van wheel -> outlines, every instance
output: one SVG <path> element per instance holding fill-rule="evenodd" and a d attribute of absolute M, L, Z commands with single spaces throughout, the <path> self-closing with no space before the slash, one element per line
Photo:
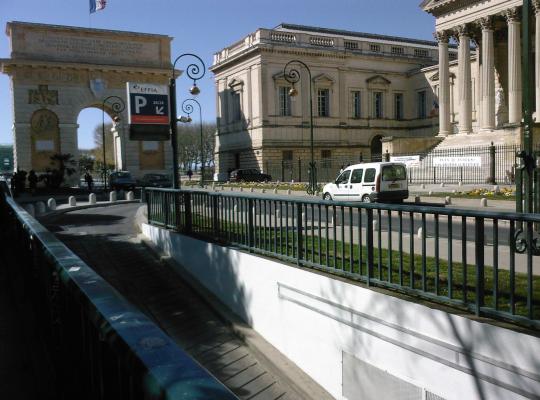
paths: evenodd
<path fill-rule="evenodd" d="M 366 196 L 365 194 L 362 198 L 362 202 L 366 203 L 370 203 L 372 202 L 370 196 L 366 194 Z"/>
<path fill-rule="evenodd" d="M 329 193 L 325 193 L 323 197 L 323 200 L 326 200 L 331 201 L 332 199 L 331 195 Z"/>

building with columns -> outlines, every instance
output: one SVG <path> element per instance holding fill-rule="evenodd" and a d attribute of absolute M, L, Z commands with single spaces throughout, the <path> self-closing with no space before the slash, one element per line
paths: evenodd
<path fill-rule="evenodd" d="M 441 147 L 458 147 L 464 144 L 472 145 L 494 143 L 520 144 L 522 108 L 522 65 L 521 10 L 522 0 L 425 0 L 420 6 L 436 18 L 436 36 L 439 48 L 439 66 L 423 70 L 429 76 L 437 75 L 439 106 L 439 136 L 444 137 Z M 536 71 L 534 84 L 536 89 L 536 118 L 540 118 L 540 35 L 535 35 Z M 458 46 L 458 62 L 451 62 L 449 54 L 449 42 L 456 42 Z M 540 0 L 533 0 L 536 13 L 535 21 L 531 21 L 538 33 L 540 26 Z M 539 132 L 535 127 L 534 137 L 536 142 L 540 141 Z"/>
<path fill-rule="evenodd" d="M 435 90 L 437 82 L 427 78 L 435 72 L 423 70 L 436 67 L 438 60 L 438 42 L 286 24 L 282 24 L 273 29 L 260 29 L 215 54 L 211 69 L 215 75 L 217 107 L 216 167 L 219 173 L 238 168 L 256 168 L 266 170 L 272 165 L 300 160 L 310 160 L 310 118 L 309 105 L 311 88 L 314 134 L 314 159 L 322 162 L 332 159 L 342 160 L 346 163 L 381 155 L 383 143 L 391 141 L 395 151 L 430 148 L 442 140 L 436 137 L 439 131 Z M 300 81 L 294 85 L 299 94 L 294 97 L 288 96 L 292 84 L 285 79 L 284 68 L 290 60 L 300 60 L 309 67 L 311 75 L 299 64 L 293 64 L 300 74 Z M 455 46 L 450 45 L 448 52 L 450 58 L 457 56 Z"/>

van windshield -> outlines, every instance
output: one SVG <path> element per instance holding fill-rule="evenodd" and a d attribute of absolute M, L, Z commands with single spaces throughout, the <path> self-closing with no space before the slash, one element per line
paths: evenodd
<path fill-rule="evenodd" d="M 383 166 L 382 171 L 382 180 L 385 181 L 407 180 L 406 170 L 404 166 L 400 165 L 386 165 L 388 166 Z"/>

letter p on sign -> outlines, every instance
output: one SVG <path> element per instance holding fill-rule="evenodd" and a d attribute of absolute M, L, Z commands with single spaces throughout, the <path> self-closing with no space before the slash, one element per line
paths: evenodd
<path fill-rule="evenodd" d="M 141 96 L 135 96 L 135 112 L 136 114 L 140 114 L 141 112 L 141 108 L 146 106 L 147 105 L 147 101 L 145 97 Z"/>

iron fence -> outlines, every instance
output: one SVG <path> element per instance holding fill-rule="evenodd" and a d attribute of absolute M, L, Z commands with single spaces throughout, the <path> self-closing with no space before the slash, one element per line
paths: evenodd
<path fill-rule="evenodd" d="M 519 145 L 489 145 L 484 146 L 444 149 L 436 149 L 425 152 L 376 154 L 371 157 L 360 156 L 355 157 L 316 159 L 318 182 L 332 182 L 339 173 L 340 169 L 347 166 L 364 162 L 390 161 L 395 157 L 417 157 L 417 161 L 408 166 L 409 183 L 418 184 L 437 184 L 442 182 L 450 184 L 456 184 L 460 182 L 467 184 L 511 184 L 515 183 L 516 165 L 520 163 L 515 154 L 521 150 Z M 273 162 L 267 161 L 264 165 L 265 172 L 271 175 L 274 181 L 288 182 L 286 181 L 304 182 L 308 180 L 309 159 L 298 158 L 294 160 L 284 160 L 280 162 Z M 537 148 L 540 152 L 540 143 Z"/>
<path fill-rule="evenodd" d="M 540 222 L 540 215 L 449 209 L 423 206 L 340 203 L 318 200 L 298 200 L 287 197 L 257 197 L 249 195 L 217 193 L 200 191 L 178 191 L 163 189 L 151 189 L 146 192 L 149 223 L 205 239 L 234 245 L 252 252 L 278 258 L 301 266 L 319 269 L 373 285 L 465 308 L 477 314 L 510 320 L 538 328 L 540 323 L 540 238 L 534 226 Z"/>
<path fill-rule="evenodd" d="M 192 359 L 140 311 L 130 304 L 96 273 L 10 198 L 0 191 L 0 238 L 3 244 L 4 259 L 8 259 L 8 265 L 2 265 L 19 284 L 19 296 L 28 296 L 36 312 L 40 334 L 44 341 L 54 370 L 58 399 L 101 399 L 116 398 L 143 399 L 237 399 L 232 393 Z"/>

